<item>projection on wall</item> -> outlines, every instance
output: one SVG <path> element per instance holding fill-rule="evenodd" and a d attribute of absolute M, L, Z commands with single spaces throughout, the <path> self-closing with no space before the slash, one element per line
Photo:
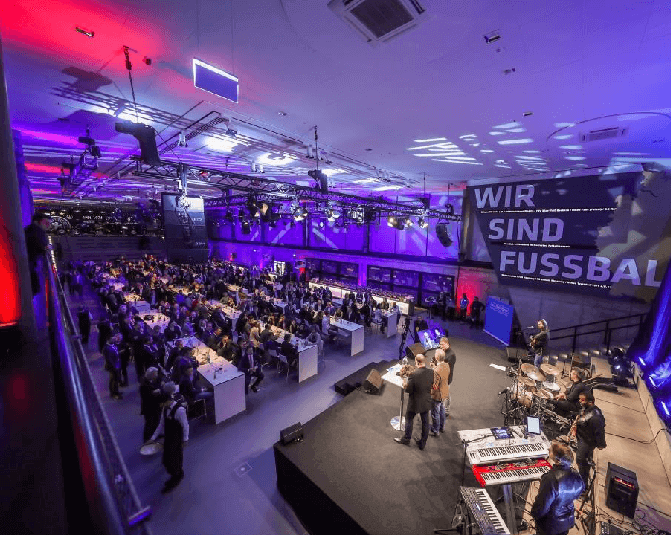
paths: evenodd
<path fill-rule="evenodd" d="M 501 283 L 546 289 L 588 292 L 603 296 L 631 296 L 648 301 L 653 298 L 666 268 L 671 250 L 670 204 L 671 182 L 664 173 L 644 173 L 613 174 L 531 181 L 468 188 L 468 192 L 496 271 Z"/>
<path fill-rule="evenodd" d="M 168 262 L 177 263 L 207 262 L 209 251 L 203 199 L 198 197 L 190 197 L 174 194 L 162 193 L 162 202 L 165 236 L 165 241 Z"/>

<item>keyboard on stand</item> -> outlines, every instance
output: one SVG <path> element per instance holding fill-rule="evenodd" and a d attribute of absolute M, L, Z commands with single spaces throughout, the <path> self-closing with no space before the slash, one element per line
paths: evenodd
<path fill-rule="evenodd" d="M 507 527 L 486 490 L 472 487 L 460 487 L 461 494 L 467 506 L 483 535 L 511 535 Z"/>
<path fill-rule="evenodd" d="M 548 455 L 549 445 L 543 441 L 538 442 L 511 444 L 503 446 L 478 447 L 476 443 L 467 447 L 467 454 L 471 465 L 483 464 L 525 458 L 544 457 Z"/>
<path fill-rule="evenodd" d="M 472 467 L 474 475 L 482 486 L 507 484 L 540 479 L 543 474 L 549 471 L 553 467 L 550 463 L 543 459 L 523 459 L 523 460 L 504 462 L 491 465 L 481 465 Z"/>

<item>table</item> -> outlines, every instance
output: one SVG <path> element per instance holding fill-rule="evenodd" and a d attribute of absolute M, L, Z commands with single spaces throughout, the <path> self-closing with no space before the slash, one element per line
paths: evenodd
<path fill-rule="evenodd" d="M 208 304 L 223 311 L 233 322 L 233 327 L 235 327 L 235 323 L 241 314 L 238 310 L 223 304 L 219 301 L 215 300 L 209 300 Z"/>
<path fill-rule="evenodd" d="M 327 285 L 328 284 L 309 282 L 309 288 L 328 288 L 332 294 L 332 301 L 336 303 L 336 297 L 341 299 L 347 294 L 353 291 L 356 293 L 355 289 L 340 288 L 342 287 Z M 387 300 L 391 307 L 391 302 L 396 302 L 398 308 L 401 313 L 407 315 L 408 313 L 408 302 L 396 301 L 387 297 Z M 385 296 L 376 295 L 373 291 L 372 296 L 377 303 L 383 303 Z M 406 299 L 413 299 L 409 295 Z M 343 305 L 341 300 L 339 305 Z"/>
<path fill-rule="evenodd" d="M 299 383 L 312 376 L 318 374 L 318 345 L 310 344 L 304 340 L 292 335 L 291 343 L 297 347 L 298 353 L 298 381 Z M 284 337 L 288 332 L 276 326 L 272 326 L 271 330 L 275 336 L 275 340 L 279 343 L 283 342 Z M 260 322 L 261 331 L 265 328 L 264 322 Z"/>
<path fill-rule="evenodd" d="M 221 357 L 215 357 L 208 363 L 203 364 L 198 367 L 198 372 L 213 389 L 214 397 L 215 425 L 245 410 L 246 409 L 245 388 L 245 374 L 237 370 L 235 366 Z"/>
<path fill-rule="evenodd" d="M 151 320 L 144 320 L 147 326 L 153 329 L 157 325 L 162 333 L 168 325 L 170 321 L 169 317 L 159 313 L 155 313 L 150 315 L 154 318 Z"/>
<path fill-rule="evenodd" d="M 386 329 L 385 333 L 387 338 L 391 337 L 396 335 L 397 331 L 398 316 L 398 312 L 383 312 L 383 319 L 386 320 Z"/>
<path fill-rule="evenodd" d="M 339 332 L 347 335 L 351 335 L 351 351 L 350 355 L 352 356 L 361 352 L 364 350 L 364 326 L 340 319 L 336 319 L 332 317 L 330 320 L 330 324 L 338 328 Z"/>

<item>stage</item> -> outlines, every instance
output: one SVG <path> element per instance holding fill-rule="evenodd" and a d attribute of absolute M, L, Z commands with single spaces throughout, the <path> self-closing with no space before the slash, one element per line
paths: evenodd
<path fill-rule="evenodd" d="M 450 527 L 462 479 L 463 451 L 456 430 L 501 425 L 502 416 L 498 413 L 497 388 L 506 382 L 505 376 L 486 366 L 495 353 L 486 351 L 468 363 L 464 357 L 459 368 L 461 377 L 486 374 L 486 392 L 470 392 L 459 399 L 454 395 L 454 417 L 447 420 L 445 433 L 429 439 L 425 450 L 421 452 L 414 442 L 409 446 L 398 444 L 392 439 L 400 434 L 392 429 L 389 419 L 399 414 L 401 389 L 393 384 L 385 383 L 379 395 L 370 395 L 358 389 L 304 425 L 304 441 L 286 446 L 276 442 L 274 452 L 279 490 L 312 535 L 337 533 L 379 535 L 406 535 L 432 534 L 434 529 Z M 465 485 L 477 486 L 475 478 L 467 466 Z M 421 434 L 421 424 L 417 416 L 413 435 L 417 437 Z M 390 363 L 383 363 L 377 368 L 383 375 Z M 478 407 L 470 405 L 478 399 Z"/>

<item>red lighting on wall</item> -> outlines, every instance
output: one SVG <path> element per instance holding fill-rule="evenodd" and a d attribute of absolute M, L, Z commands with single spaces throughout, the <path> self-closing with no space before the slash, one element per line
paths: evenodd
<path fill-rule="evenodd" d="M 2 224 L 0 227 L 0 287 L 2 290 L 0 293 L 0 326 L 12 325 L 17 323 L 21 316 L 21 310 L 18 267 L 14 253 L 10 236 L 6 227 Z"/>

